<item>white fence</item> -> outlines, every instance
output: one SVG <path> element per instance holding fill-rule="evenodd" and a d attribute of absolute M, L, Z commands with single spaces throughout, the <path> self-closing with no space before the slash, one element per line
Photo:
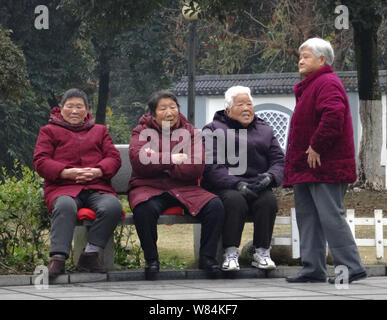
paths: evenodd
<path fill-rule="evenodd" d="M 383 226 L 387 226 L 387 218 L 383 218 L 383 210 L 374 210 L 374 218 L 355 218 L 355 214 L 354 209 L 347 209 L 346 214 L 346 220 L 356 241 L 357 246 L 374 247 L 376 248 L 376 258 L 381 260 L 384 256 L 384 247 L 387 246 L 387 239 L 383 239 Z M 285 217 L 277 217 L 275 223 L 277 225 L 291 225 L 291 237 L 274 237 L 271 245 L 288 245 L 292 246 L 292 257 L 295 259 L 300 258 L 300 246 L 299 233 L 297 225 L 295 210 L 293 207 L 291 210 L 291 216 Z M 375 239 L 356 239 L 355 234 L 355 226 L 374 226 L 375 230 Z"/>

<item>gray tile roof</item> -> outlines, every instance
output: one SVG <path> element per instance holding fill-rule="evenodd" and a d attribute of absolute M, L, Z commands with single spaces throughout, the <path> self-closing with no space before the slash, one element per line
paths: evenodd
<path fill-rule="evenodd" d="M 196 76 L 196 95 L 208 96 L 209 95 L 223 95 L 228 88 L 235 85 L 240 85 L 249 87 L 254 95 L 258 94 L 262 95 L 267 94 L 293 94 L 293 86 L 301 80 L 299 73 L 263 73 L 261 74 L 254 74 L 222 75 L 208 75 Z M 348 92 L 357 92 L 357 71 L 340 71 L 336 74 L 339 76 Z M 188 77 L 183 77 L 176 85 L 174 89 L 175 94 L 179 96 L 186 96 L 188 88 Z M 387 93 L 387 70 L 381 70 L 379 73 L 379 80 L 382 91 Z"/>

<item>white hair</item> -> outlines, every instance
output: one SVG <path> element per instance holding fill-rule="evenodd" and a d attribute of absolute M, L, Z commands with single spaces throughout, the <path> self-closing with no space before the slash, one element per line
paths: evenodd
<path fill-rule="evenodd" d="M 250 88 L 242 86 L 232 86 L 234 87 L 230 87 L 225 93 L 225 107 L 231 109 L 232 106 L 234 101 L 234 97 L 239 94 L 247 94 L 252 103 L 253 103 L 253 99 L 251 95 L 251 91 Z"/>
<path fill-rule="evenodd" d="M 304 47 L 308 47 L 318 59 L 322 56 L 326 56 L 326 64 L 331 65 L 332 65 L 334 58 L 334 52 L 332 47 L 329 41 L 324 40 L 320 38 L 311 38 L 307 40 L 299 47 L 299 53 Z"/>

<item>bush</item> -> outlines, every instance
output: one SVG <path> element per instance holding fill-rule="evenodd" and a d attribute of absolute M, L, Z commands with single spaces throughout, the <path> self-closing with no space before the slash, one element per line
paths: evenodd
<path fill-rule="evenodd" d="M 9 174 L 5 168 L 2 168 L 2 179 L 0 182 L 0 271 L 8 273 L 13 272 L 33 271 L 37 264 L 48 264 L 48 253 L 47 236 L 49 228 L 50 216 L 44 201 L 42 184 L 43 180 L 33 171 L 29 168 L 22 165 L 16 160 L 11 174 Z"/>

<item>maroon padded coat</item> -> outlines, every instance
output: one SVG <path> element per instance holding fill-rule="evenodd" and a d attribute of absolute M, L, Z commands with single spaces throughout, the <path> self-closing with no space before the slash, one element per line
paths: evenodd
<path fill-rule="evenodd" d="M 121 166 L 121 160 L 119 152 L 115 147 L 109 134 L 105 126 L 96 124 L 95 125 L 89 112 L 84 123 L 80 126 L 73 126 L 64 121 L 60 113 L 59 107 L 51 109 L 49 124 L 41 128 L 38 137 L 35 148 L 33 159 L 33 166 L 40 176 L 44 178 L 44 193 L 45 201 L 49 210 L 52 211 L 54 202 L 57 197 L 64 195 L 75 197 L 84 189 L 94 189 L 98 190 L 102 193 L 110 193 L 116 195 L 110 180 L 115 174 Z M 100 168 L 103 173 L 103 177 L 91 181 L 85 184 L 76 184 L 74 180 L 61 179 L 60 176 L 61 171 L 66 168 L 85 168 L 83 167 Z"/>
<path fill-rule="evenodd" d="M 194 152 L 194 146 L 200 144 L 202 147 L 202 141 L 199 131 L 192 126 L 182 114 L 179 114 L 179 119 L 175 126 L 171 128 L 170 135 L 166 138 L 170 143 L 170 148 L 166 150 L 162 150 L 162 136 L 160 126 L 155 122 L 150 114 L 145 114 L 140 118 L 138 126 L 133 130 L 129 150 L 129 155 L 132 167 L 132 173 L 129 188 L 128 199 L 132 210 L 140 203 L 144 202 L 157 195 L 167 192 L 181 202 L 188 210 L 191 215 L 196 216 L 202 208 L 207 202 L 216 197 L 215 195 L 198 186 L 198 179 L 201 177 L 204 170 L 204 148 L 201 148 L 200 152 Z M 171 152 L 180 141 L 171 141 L 171 135 L 179 129 L 182 129 L 191 136 L 188 141 L 191 152 L 191 164 L 181 164 L 177 165 L 173 164 L 170 158 Z M 159 160 L 159 164 L 153 163 L 143 164 L 140 160 L 140 151 L 146 149 L 147 141 L 140 141 L 140 133 L 147 129 L 153 129 L 153 133 L 157 133 L 158 141 L 158 145 L 151 147 L 156 152 L 156 156 Z M 164 163 L 167 158 L 169 163 Z M 174 150 L 177 152 L 185 150 Z"/>
<path fill-rule="evenodd" d="M 312 73 L 294 87 L 296 105 L 290 125 L 284 172 L 284 188 L 295 184 L 311 182 L 330 183 L 354 183 L 357 177 L 356 170 L 353 128 L 348 99 L 344 88 L 340 80 L 330 66 L 325 66 Z M 310 145 L 320 155 L 321 167 L 317 165 L 315 169 L 309 168 L 306 151 Z"/>

